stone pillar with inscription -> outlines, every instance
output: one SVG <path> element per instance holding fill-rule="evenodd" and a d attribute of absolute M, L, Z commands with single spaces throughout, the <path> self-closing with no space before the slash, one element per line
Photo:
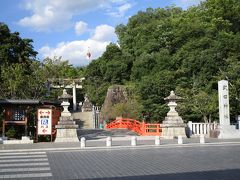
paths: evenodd
<path fill-rule="evenodd" d="M 230 125 L 230 120 L 229 103 L 229 92 L 228 81 L 224 80 L 222 80 L 218 82 L 219 101 L 219 119 L 220 125 L 224 126 L 225 125 Z"/>
<path fill-rule="evenodd" d="M 230 120 L 229 101 L 229 90 L 228 81 L 226 80 L 222 80 L 218 82 L 218 86 L 219 102 L 219 125 L 218 129 L 215 130 L 215 138 L 217 135 L 217 137 L 222 139 L 225 138 L 240 138 L 240 131 L 236 129 L 236 126 L 234 125 L 230 125 Z"/>

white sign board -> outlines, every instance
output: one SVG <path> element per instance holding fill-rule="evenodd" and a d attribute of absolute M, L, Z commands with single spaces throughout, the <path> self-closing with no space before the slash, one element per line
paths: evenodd
<path fill-rule="evenodd" d="M 228 81 L 224 80 L 220 80 L 222 81 L 218 81 L 218 85 L 219 101 L 219 115 L 220 125 L 230 125 L 230 120 L 229 103 L 229 94 Z"/>
<path fill-rule="evenodd" d="M 51 135 L 52 131 L 52 110 L 50 109 L 38 109 L 38 135 Z"/>

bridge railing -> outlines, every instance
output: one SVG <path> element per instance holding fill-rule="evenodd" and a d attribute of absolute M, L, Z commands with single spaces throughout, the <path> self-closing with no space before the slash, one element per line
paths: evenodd
<path fill-rule="evenodd" d="M 113 121 L 106 125 L 107 130 L 108 129 L 119 128 L 125 128 L 133 131 L 140 135 L 145 136 L 155 136 L 159 135 L 160 137 L 161 132 L 161 128 L 160 124 L 151 124 L 143 122 L 139 122 L 139 121 L 133 119 L 117 117 L 116 120 Z"/>
<path fill-rule="evenodd" d="M 159 124 L 155 124 L 147 123 L 147 124 L 143 122 L 142 125 L 142 135 L 151 136 L 153 136 L 160 135 L 162 131 L 161 129 L 161 125 Z"/>
<path fill-rule="evenodd" d="M 106 126 L 107 129 L 124 128 L 131 130 L 135 132 L 140 135 L 145 136 L 160 136 L 162 131 L 161 124 L 156 123 L 154 124 L 142 122 L 140 122 L 136 120 L 128 118 L 122 118 L 120 117 L 108 124 Z M 205 134 L 205 135 L 210 134 L 210 131 L 215 129 L 218 127 L 219 123 L 194 123 L 191 121 L 190 120 L 187 124 L 188 130 L 187 135 L 188 133 L 188 136 L 196 135 L 200 135 Z"/>

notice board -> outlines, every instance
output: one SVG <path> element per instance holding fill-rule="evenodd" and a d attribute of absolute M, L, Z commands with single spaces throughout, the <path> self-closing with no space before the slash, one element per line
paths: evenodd
<path fill-rule="evenodd" d="M 38 135 L 51 135 L 52 133 L 52 109 L 38 109 L 38 126 L 37 130 Z"/>

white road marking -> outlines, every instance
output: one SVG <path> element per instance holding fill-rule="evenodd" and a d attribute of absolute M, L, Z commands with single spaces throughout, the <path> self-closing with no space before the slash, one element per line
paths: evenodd
<path fill-rule="evenodd" d="M 6 152 L 1 152 L 0 150 L 0 179 L 7 179 L 14 178 L 12 179 L 23 178 L 21 179 L 30 178 L 35 178 L 52 177 L 51 169 L 49 164 L 48 159 L 46 152 L 36 152 L 38 151 L 30 152 L 20 152 L 16 151 Z"/>

